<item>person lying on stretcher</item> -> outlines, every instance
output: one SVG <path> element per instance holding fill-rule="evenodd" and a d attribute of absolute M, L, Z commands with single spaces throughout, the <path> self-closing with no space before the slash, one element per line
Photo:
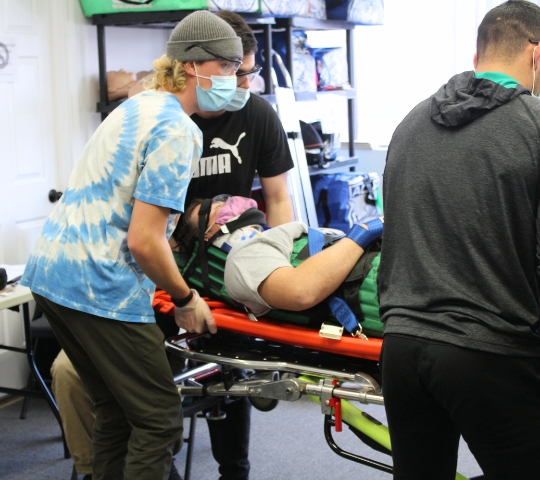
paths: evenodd
<path fill-rule="evenodd" d="M 228 253 L 225 265 L 224 280 L 227 292 L 233 300 L 243 305 L 256 316 L 267 314 L 272 308 L 297 312 L 309 309 L 332 297 L 357 264 L 366 249 L 382 235 L 383 219 L 376 219 L 361 225 L 354 225 L 346 235 L 327 230 L 327 235 L 320 234 L 318 253 L 313 252 L 298 266 L 292 267 L 291 260 L 296 240 L 308 234 L 308 228 L 303 222 L 292 222 L 267 230 L 263 230 L 264 219 L 254 200 L 243 197 L 220 196 L 210 200 L 196 199 L 187 209 L 182 218 L 184 232 L 180 238 L 197 238 L 203 243 L 210 242 Z M 231 220 L 259 212 L 258 221 L 256 216 L 245 225 L 232 231 L 231 226 L 236 227 Z M 354 326 L 345 329 L 354 334 L 362 330 L 355 319 Z M 313 248 L 312 233 L 316 237 L 319 230 L 309 234 L 309 249 Z M 177 244 L 173 249 L 186 251 L 189 247 Z M 320 250 L 330 239 L 333 244 Z M 340 309 L 346 302 L 336 300 Z M 184 235 L 186 229 L 189 235 Z"/>

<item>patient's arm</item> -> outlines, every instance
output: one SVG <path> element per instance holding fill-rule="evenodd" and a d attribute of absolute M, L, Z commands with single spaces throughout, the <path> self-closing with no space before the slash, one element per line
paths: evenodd
<path fill-rule="evenodd" d="M 314 306 L 324 300 L 338 288 L 353 268 L 364 252 L 362 248 L 353 241 L 347 238 L 343 238 L 338 242 L 307 259 L 297 267 L 284 267 L 274 270 L 260 285 L 258 291 L 261 297 L 274 308 L 296 311 L 304 310 Z"/>
<path fill-rule="evenodd" d="M 290 261 L 294 240 L 307 231 L 305 225 L 299 222 L 293 222 L 266 231 L 260 236 L 232 249 L 226 261 L 225 274 L 225 286 L 232 299 L 247 306 L 257 315 L 262 315 L 272 308 L 277 308 L 297 311 L 306 309 L 317 304 L 334 292 L 345 279 L 364 252 L 363 243 L 358 235 L 358 226 L 352 229 L 354 239 L 344 238 L 333 245 L 309 258 L 296 268 L 292 267 Z M 381 235 L 373 230 L 371 236 L 377 238 Z"/>

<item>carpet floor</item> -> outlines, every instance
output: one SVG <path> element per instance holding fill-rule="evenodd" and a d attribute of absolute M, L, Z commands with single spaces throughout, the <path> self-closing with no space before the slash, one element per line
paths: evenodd
<path fill-rule="evenodd" d="M 320 406 L 308 399 L 304 398 L 295 402 L 280 402 L 275 410 L 263 412 L 253 409 L 250 452 L 251 470 L 251 480 L 348 480 L 353 478 L 365 480 L 391 480 L 391 475 L 343 458 L 332 452 L 326 443 L 323 432 L 323 417 L 320 412 Z M 13 480 L 45 479 L 66 480 L 71 479 L 72 461 L 64 458 L 60 430 L 55 418 L 44 399 L 31 399 L 26 420 L 18 419 L 22 403 L 22 398 L 7 398 L 0 403 L 0 423 L 2 431 L 0 438 L 0 479 Z M 198 418 L 196 426 L 191 480 L 217 480 L 219 476 L 216 463 L 212 456 L 206 420 Z M 343 433 L 334 433 L 334 439 L 342 449 L 385 463 L 391 463 L 391 459 L 382 453 L 376 452 L 361 442 L 344 426 Z M 480 475 L 481 471 L 464 442 L 460 446 L 458 471 L 468 477 Z M 361 409 L 385 423 L 384 407 L 362 404 Z M 174 459 L 180 473 L 184 473 L 186 446 Z M 189 420 L 185 419 L 186 432 L 189 427 Z"/>

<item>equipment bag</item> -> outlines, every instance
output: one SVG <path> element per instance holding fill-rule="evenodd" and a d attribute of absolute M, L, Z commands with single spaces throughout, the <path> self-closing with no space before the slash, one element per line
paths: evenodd
<path fill-rule="evenodd" d="M 295 92 L 317 92 L 317 75 L 315 59 L 306 44 L 307 40 L 307 35 L 305 31 L 299 30 L 293 30 L 291 39 L 292 47 L 289 52 L 292 57 L 292 72 L 284 72 L 280 63 L 275 56 L 278 55 L 282 61 L 283 67 L 288 55 L 287 38 L 286 32 L 276 32 L 272 34 L 272 52 L 274 64 L 272 73 L 277 81 L 278 85 L 282 87 L 293 88 Z M 266 65 L 267 52 L 264 48 L 260 48 L 256 54 L 256 62 L 264 67 L 260 74 L 263 78 L 265 74 L 264 64 Z M 256 37 L 259 45 L 265 45 L 264 34 L 256 33 Z M 291 75 L 294 77 L 294 84 L 288 80 Z"/>
<path fill-rule="evenodd" d="M 362 223 L 380 217 L 382 213 L 381 197 L 379 188 L 380 180 L 377 173 L 355 174 L 342 174 L 329 175 L 315 175 L 311 177 L 313 193 L 319 225 L 323 227 L 335 228 L 346 232 L 355 224 Z"/>
<path fill-rule="evenodd" d="M 332 19 L 347 20 L 356 24 L 367 25 L 380 25 L 384 23 L 384 0 L 326 0 L 327 18 Z"/>
<path fill-rule="evenodd" d="M 308 0 L 291 0 L 287 1 L 279 0 L 261 0 L 261 14 L 270 15 L 278 17 L 286 17 L 299 15 L 308 10 Z"/>

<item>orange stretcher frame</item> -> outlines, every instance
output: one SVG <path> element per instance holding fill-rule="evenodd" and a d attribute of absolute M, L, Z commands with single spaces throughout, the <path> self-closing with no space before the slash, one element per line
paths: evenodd
<path fill-rule="evenodd" d="M 261 317 L 256 321 L 250 320 L 244 311 L 235 309 L 220 301 L 205 299 L 209 306 L 216 321 L 218 328 L 242 334 L 295 346 L 353 357 L 379 361 L 383 340 L 378 338 L 371 338 L 367 340 L 347 335 L 338 340 L 321 337 L 318 331 L 304 327 L 267 320 Z M 157 290 L 153 302 L 154 310 L 163 314 L 174 315 L 174 306 L 169 295 L 162 290 Z"/>

